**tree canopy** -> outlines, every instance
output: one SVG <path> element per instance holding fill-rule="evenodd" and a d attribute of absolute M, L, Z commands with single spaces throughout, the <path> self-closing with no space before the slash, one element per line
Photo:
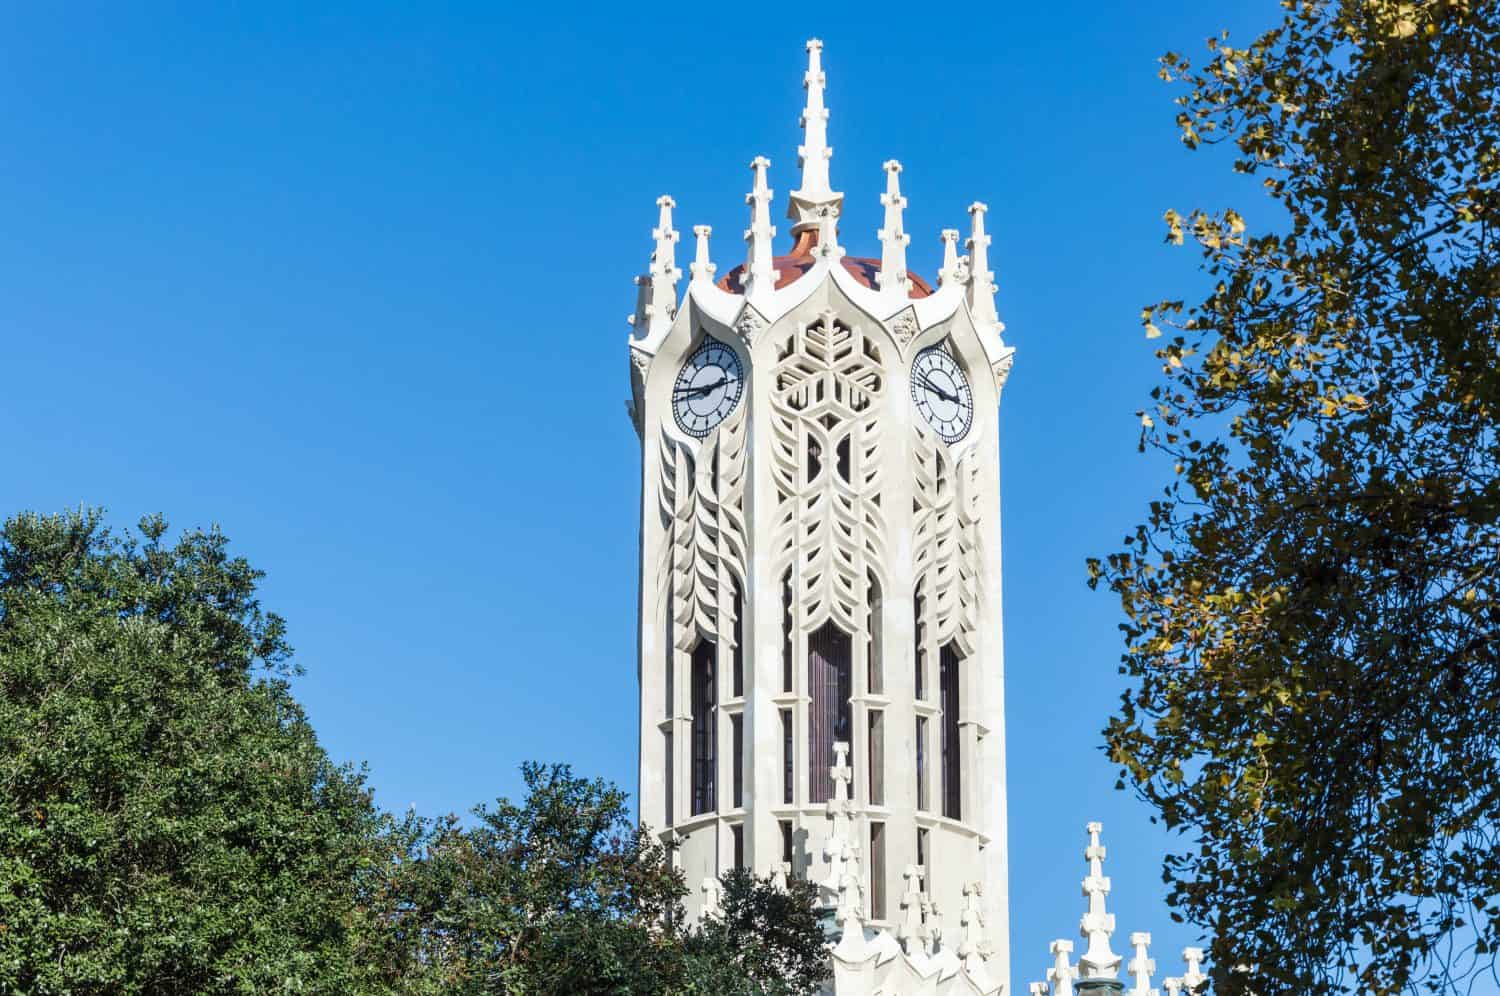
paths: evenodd
<path fill-rule="evenodd" d="M 33 994 L 347 993 L 361 988 L 355 953 L 358 876 L 372 859 L 380 819 L 358 773 L 331 764 L 288 690 L 289 654 L 281 618 L 261 611 L 254 592 L 259 573 L 230 555 L 219 532 L 191 532 L 169 546 L 161 519 L 143 521 L 138 538 L 116 539 L 94 512 L 48 517 L 23 515 L 8 521 L 0 538 L 0 990 Z"/>
<path fill-rule="evenodd" d="M 1287 0 L 1278 25 L 1242 47 L 1215 37 L 1201 62 L 1169 52 L 1161 75 L 1181 87 L 1179 122 L 1187 146 L 1224 145 L 1238 170 L 1269 194 L 1259 210 L 1167 213 L 1168 240 L 1197 246 L 1214 289 L 1196 305 L 1167 299 L 1143 311 L 1146 336 L 1161 339 L 1162 382 L 1142 416 L 1142 449 L 1166 456 L 1174 478 L 1120 552 L 1090 563 L 1092 582 L 1115 590 L 1125 612 L 1127 693 L 1106 737 L 1128 780 L 1186 840 L 1164 868 L 1175 908 L 1209 933 L 1222 989 L 1279 992 L 1458 990 L 1494 967 L 1500 897 L 1500 604 L 1500 452 L 1497 435 L 1500 276 L 1495 245 L 1500 146 L 1500 11 L 1492 0 Z"/>
<path fill-rule="evenodd" d="M 526 798 L 478 808 L 470 822 L 379 811 L 360 771 L 330 761 L 290 691 L 295 669 L 282 619 L 258 604 L 259 572 L 231 553 L 221 532 L 190 531 L 169 543 L 164 521 L 151 517 L 126 539 L 111 535 L 98 512 L 19 516 L 0 528 L 0 993 L 192 996 L 289 993 L 388 996 L 797 995 L 815 990 L 826 956 L 811 885 L 797 882 L 784 891 L 742 873 L 726 877 L 724 918 L 686 927 L 681 903 L 686 891 L 666 849 L 629 821 L 625 795 L 612 785 L 575 776 L 566 766 L 525 765 Z"/>

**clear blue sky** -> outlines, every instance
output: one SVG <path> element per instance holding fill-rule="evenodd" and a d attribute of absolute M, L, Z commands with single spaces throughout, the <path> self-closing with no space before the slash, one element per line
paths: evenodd
<path fill-rule="evenodd" d="M 1140 409 L 1157 371 L 1137 320 L 1143 303 L 1203 290 L 1193 254 L 1161 245 L 1163 209 L 1238 205 L 1253 225 L 1266 200 L 1214 155 L 1183 152 L 1154 57 L 1167 48 L 1202 53 L 1204 38 L 1227 26 L 1241 38 L 1276 17 L 1275 2 L 1056 3 L 959 5 L 701 4 L 608 6 L 297 4 L 11 4 L 0 16 L 0 513 L 102 504 L 120 526 L 159 510 L 178 526 L 218 524 L 266 571 L 265 604 L 285 615 L 307 675 L 295 687 L 334 757 L 367 761 L 382 804 L 437 814 L 515 791 L 522 759 L 560 760 L 634 788 L 637 443 L 624 412 L 631 277 L 645 266 L 658 193 L 677 197 L 680 228 L 711 223 L 721 272 L 742 259 L 748 160 L 765 153 L 780 196 L 794 185 L 805 37 L 825 38 L 835 185 L 847 193 L 843 242 L 877 257 L 883 160 L 902 159 L 913 268 L 932 276 L 942 227 L 964 227 L 970 200 L 989 202 L 1000 310 L 1019 355 L 1002 410 L 1014 961 L 1018 987 L 1041 973 L 1050 937 L 1077 937 L 1085 820 L 1104 820 L 1120 931 L 1153 930 L 1159 964 L 1173 972 L 1189 932 L 1168 922 L 1158 878 L 1165 838 L 1115 782 L 1098 734 L 1119 692 L 1116 602 L 1085 588 L 1084 557 L 1113 550 L 1166 473 L 1134 450 Z"/>

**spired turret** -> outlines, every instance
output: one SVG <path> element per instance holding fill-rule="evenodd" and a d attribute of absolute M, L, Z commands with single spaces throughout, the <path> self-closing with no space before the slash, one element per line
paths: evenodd
<path fill-rule="evenodd" d="M 844 196 L 832 189 L 822 44 L 809 41 L 799 185 L 788 197 L 789 245 L 777 255 L 769 159 L 752 160 L 744 259 L 726 271 L 711 260 L 710 231 L 699 225 L 685 293 L 679 302 L 671 198 L 661 199 L 652 262 L 641 277 L 631 339 L 631 416 L 642 440 L 640 651 L 640 817 L 667 841 L 688 881 L 693 917 L 716 909 L 719 877 L 733 867 L 816 881 L 833 925 L 833 993 L 995 993 L 1009 975 L 997 406 L 1014 354 L 1001 337 L 982 204 L 971 210 L 969 257 L 958 256 L 958 231 L 943 232 L 944 266 L 933 284 L 909 271 L 899 162 L 886 162 L 878 258 L 845 252 Z"/>
<path fill-rule="evenodd" d="M 1066 939 L 1055 940 L 1048 946 L 1055 963 L 1046 972 L 1046 982 L 1032 982 L 1029 987 L 1030 996 L 1116 996 L 1159 996 L 1150 981 L 1157 964 L 1148 955 L 1151 934 L 1137 931 L 1129 936 L 1134 955 L 1126 968 L 1134 982 L 1128 992 L 1118 976 L 1123 957 L 1111 950 L 1111 942 L 1116 926 L 1114 915 L 1106 911 L 1106 900 L 1112 884 L 1102 871 L 1107 851 L 1101 842 L 1102 824 L 1092 821 L 1085 827 L 1090 840 L 1083 853 L 1090 870 L 1082 882 L 1083 894 L 1088 900 L 1087 909 L 1080 922 L 1080 933 L 1088 947 L 1075 966 L 1068 961 L 1074 945 Z M 1190 947 L 1183 950 L 1183 957 L 1188 967 L 1183 976 L 1163 979 L 1163 986 L 1169 996 L 1197 996 L 1204 991 L 1209 978 L 1201 971 L 1202 950 Z"/>

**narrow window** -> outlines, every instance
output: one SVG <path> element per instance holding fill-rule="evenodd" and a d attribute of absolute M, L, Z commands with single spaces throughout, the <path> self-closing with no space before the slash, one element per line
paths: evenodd
<path fill-rule="evenodd" d="M 868 797 L 871 805 L 883 805 L 883 774 L 884 768 L 883 747 L 883 711 L 871 709 L 868 713 L 867 747 L 868 751 L 867 767 L 868 771 Z"/>
<path fill-rule="evenodd" d="M 915 746 L 916 756 L 917 808 L 921 810 L 929 809 L 927 788 L 926 769 L 926 750 L 927 718 L 919 716 L 916 720 L 916 742 Z"/>
<path fill-rule="evenodd" d="M 665 766 L 665 812 L 664 827 L 672 827 L 674 823 L 674 743 L 673 733 L 668 729 L 664 734 Z"/>
<path fill-rule="evenodd" d="M 784 575 L 782 584 L 783 598 L 783 692 L 793 691 L 793 649 L 792 632 L 793 624 L 791 578 L 791 572 L 789 568 Z"/>
<path fill-rule="evenodd" d="M 870 861 L 869 875 L 870 914 L 872 919 L 883 920 L 886 916 L 886 877 L 885 826 L 884 822 L 871 822 L 869 851 Z"/>
<path fill-rule="evenodd" d="M 793 767 L 793 729 L 792 712 L 788 708 L 780 711 L 782 731 L 783 779 L 784 783 L 783 802 L 789 806 L 793 803 L 794 774 Z"/>
<path fill-rule="evenodd" d="M 741 808 L 743 804 L 743 715 L 737 713 L 731 716 L 732 760 L 732 804 L 734 808 Z"/>
<path fill-rule="evenodd" d="M 662 633 L 667 634 L 666 647 L 664 693 L 664 718 L 671 720 L 676 715 L 676 707 L 674 699 L 675 691 L 676 651 L 670 636 L 674 623 L 671 611 L 671 601 L 670 596 L 667 601 L 667 615 Z"/>
<path fill-rule="evenodd" d="M 734 824 L 731 829 L 733 848 L 733 867 L 737 869 L 744 868 L 744 829 L 743 824 Z"/>
<path fill-rule="evenodd" d="M 929 852 L 928 844 L 929 838 L 929 830 L 925 828 L 918 828 L 917 835 L 917 864 L 925 868 L 927 867 Z M 927 881 L 931 881 L 930 872 Z"/>
<path fill-rule="evenodd" d="M 940 692 L 942 712 L 941 755 L 943 786 L 943 816 L 954 819 L 961 819 L 961 755 L 959 722 L 960 714 L 960 675 L 961 661 L 953 645 L 943 646 L 940 656 Z"/>
<path fill-rule="evenodd" d="M 743 619 L 744 607 L 743 593 L 739 581 L 735 579 L 733 586 L 732 610 L 734 615 L 733 628 L 733 696 L 742 697 L 744 693 Z"/>
<path fill-rule="evenodd" d="M 879 694 L 883 691 L 883 677 L 881 671 L 880 636 L 881 614 L 881 588 L 872 570 L 867 576 L 868 591 L 867 620 L 867 682 L 866 689 L 868 693 Z"/>
<path fill-rule="evenodd" d="M 926 699 L 925 666 L 925 655 L 922 643 L 922 635 L 924 606 L 925 600 L 919 593 L 914 600 L 914 623 L 913 628 L 915 644 L 914 649 L 914 686 L 916 699 L 921 700 Z"/>
<path fill-rule="evenodd" d="M 712 812 L 716 808 L 715 789 L 717 762 L 716 739 L 716 644 L 702 640 L 693 652 L 691 665 L 692 725 L 692 815 Z"/>
<path fill-rule="evenodd" d="M 790 866 L 794 860 L 794 841 L 792 820 L 779 820 L 782 839 L 782 860 Z"/>
<path fill-rule="evenodd" d="M 835 761 L 833 745 L 837 742 L 850 743 L 852 730 L 851 709 L 851 638 L 830 622 L 811 635 L 808 642 L 808 692 L 810 699 L 808 718 L 808 745 L 809 803 L 826 803 L 833 795 L 833 781 L 829 771 Z"/>

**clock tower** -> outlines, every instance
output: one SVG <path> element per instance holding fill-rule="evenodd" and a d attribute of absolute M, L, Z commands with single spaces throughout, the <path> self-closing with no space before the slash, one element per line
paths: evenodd
<path fill-rule="evenodd" d="M 639 652 L 639 817 L 671 844 L 689 885 L 692 916 L 713 912 L 720 875 L 735 867 L 818 882 L 839 929 L 830 986 L 833 993 L 903 992 L 907 975 L 926 993 L 994 993 L 1009 975 L 998 407 L 1014 351 L 1001 338 L 982 202 L 970 205 L 964 256 L 958 230 L 942 231 L 943 264 L 933 283 L 907 270 L 899 162 L 886 161 L 878 259 L 846 253 L 843 195 L 832 189 L 820 42 L 810 41 L 798 187 L 788 197 L 786 234 L 773 227 L 770 162 L 752 160 L 742 261 L 720 274 L 710 254 L 710 229 L 698 225 L 684 291 L 671 197 L 661 196 L 649 272 L 641 277 L 630 342 L 631 416 L 642 442 Z"/>

